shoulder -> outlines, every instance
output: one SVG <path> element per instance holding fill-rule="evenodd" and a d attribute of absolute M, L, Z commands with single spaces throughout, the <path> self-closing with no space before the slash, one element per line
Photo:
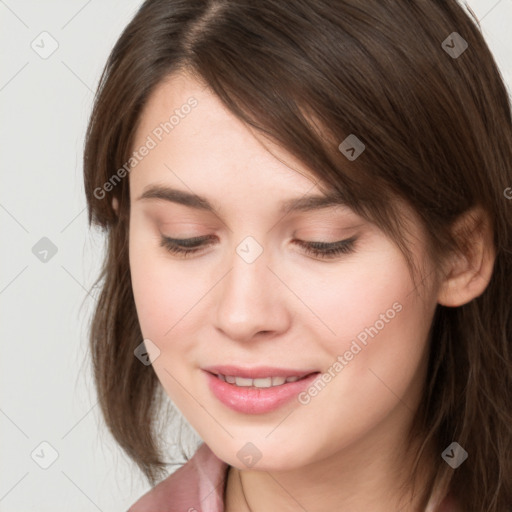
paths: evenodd
<path fill-rule="evenodd" d="M 217 457 L 206 444 L 202 443 L 189 461 L 150 490 L 140 498 L 129 508 L 128 512 L 200 512 L 204 511 L 213 512 L 223 512 L 223 502 L 224 486 L 228 468 L 228 464 Z"/>

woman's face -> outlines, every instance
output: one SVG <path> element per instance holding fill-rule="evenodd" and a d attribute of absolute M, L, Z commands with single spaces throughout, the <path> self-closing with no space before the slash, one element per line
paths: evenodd
<path fill-rule="evenodd" d="M 141 158 L 129 174 L 131 204 L 129 242 L 130 266 L 138 318 L 157 375 L 166 392 L 200 436 L 220 458 L 241 470 L 257 462 L 256 468 L 279 471 L 301 467 L 340 452 L 362 456 L 374 443 L 401 441 L 418 402 L 425 377 L 428 332 L 437 302 L 432 270 L 425 256 L 424 234 L 415 223 L 410 225 L 412 250 L 422 272 L 415 287 L 402 253 L 382 231 L 343 205 L 284 212 L 283 204 L 321 193 L 314 176 L 280 147 L 267 145 L 285 164 L 269 153 L 251 131 L 226 110 L 216 96 L 190 78 L 176 75 L 155 90 L 144 110 L 134 144 Z M 142 195 L 156 185 L 203 197 L 213 209 L 171 201 L 163 193 Z M 183 239 L 206 237 L 197 252 L 184 257 L 161 244 L 162 238 Z M 333 256 L 308 253 L 300 241 L 329 243 L 353 239 L 347 250 Z M 223 383 L 212 368 L 221 365 L 235 366 L 224 370 L 225 374 L 260 377 L 256 382 L 240 379 Z M 287 368 L 296 376 L 320 372 L 303 380 L 281 384 Z M 415 219 L 412 211 L 404 211 L 408 220 Z"/>

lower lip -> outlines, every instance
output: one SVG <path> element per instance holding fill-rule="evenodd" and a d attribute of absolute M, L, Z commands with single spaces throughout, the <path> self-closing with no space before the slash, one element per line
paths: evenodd
<path fill-rule="evenodd" d="M 266 388 L 246 387 L 240 387 L 220 380 L 217 376 L 205 371 L 210 389 L 220 402 L 238 412 L 246 414 L 261 414 L 275 410 L 291 400 L 313 383 L 319 372 L 310 375 L 302 379 L 278 386 Z"/>

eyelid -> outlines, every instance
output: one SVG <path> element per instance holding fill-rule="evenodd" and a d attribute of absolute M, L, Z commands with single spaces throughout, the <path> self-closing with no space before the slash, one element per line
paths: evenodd
<path fill-rule="evenodd" d="M 211 235 L 191 237 L 185 238 L 174 238 L 163 235 L 161 236 L 169 242 L 170 242 L 186 246 L 194 247 L 192 246 L 197 245 L 207 241 L 215 237 Z"/>
<path fill-rule="evenodd" d="M 293 242 L 302 247 L 305 253 L 314 256 L 318 259 L 325 262 L 338 259 L 340 258 L 342 254 L 347 255 L 355 251 L 355 244 L 359 237 L 357 234 L 351 237 L 333 242 L 315 241 L 307 241 L 294 239 Z M 183 239 L 179 239 L 163 236 L 161 236 L 160 246 L 164 247 L 169 253 L 177 255 L 184 259 L 191 255 L 197 254 L 202 255 L 202 248 L 211 245 L 203 243 L 208 239 L 215 238 L 210 235 L 206 236 Z"/>

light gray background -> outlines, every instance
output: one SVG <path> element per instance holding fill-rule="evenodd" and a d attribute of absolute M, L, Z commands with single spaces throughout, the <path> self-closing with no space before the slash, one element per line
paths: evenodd
<path fill-rule="evenodd" d="M 84 136 L 95 89 L 108 54 L 122 30 L 141 4 L 141 0 L 65 0 L 56 1 L 0 0 L 0 40 L 2 51 L 0 82 L 0 114 L 1 166 L 0 213 L 3 247 L 0 269 L 0 292 L 2 356 L 0 360 L 0 512 L 51 511 L 124 511 L 149 488 L 142 475 L 117 446 L 103 425 L 86 357 L 88 324 L 96 292 L 89 293 L 102 261 L 103 241 L 102 233 L 88 230 L 81 164 Z M 512 0 L 469 0 L 469 4 L 481 22 L 484 34 L 497 60 L 510 91 L 512 87 Z M 32 253 L 33 246 L 43 237 L 50 238 L 58 252 L 45 263 Z M 57 50 L 45 60 L 31 47 L 33 41 L 48 50 L 52 41 L 42 31 L 47 31 L 58 44 Z M 47 470 L 39 465 L 51 461 L 51 449 L 41 442 L 48 442 L 59 456 Z M 195 445 L 201 440 L 191 432 Z"/>

